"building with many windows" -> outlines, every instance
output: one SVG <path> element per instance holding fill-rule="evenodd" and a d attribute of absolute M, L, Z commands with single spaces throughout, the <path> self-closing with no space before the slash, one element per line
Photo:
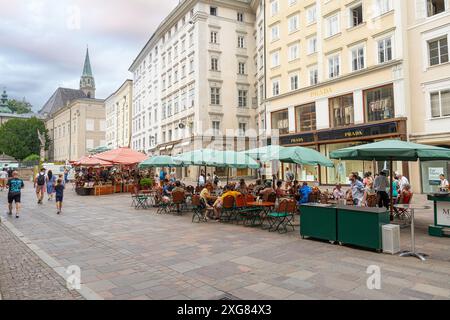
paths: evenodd
<path fill-rule="evenodd" d="M 181 2 L 160 25 L 130 67 L 130 71 L 134 74 L 132 120 L 132 148 L 154 154 L 165 154 L 174 155 L 186 151 L 208 147 L 220 149 L 235 149 L 242 150 L 248 147 L 250 131 L 255 129 L 257 103 L 256 99 L 255 78 L 256 71 L 254 62 L 255 44 L 254 34 L 255 16 L 249 1 L 236 0 L 214 1 L 185 0 Z M 220 138 L 224 135 L 228 137 L 225 142 Z M 182 175 L 188 175 L 187 169 Z M 238 172 L 244 176 L 247 172 Z"/>
<path fill-rule="evenodd" d="M 265 103 L 268 133 L 273 137 L 278 134 L 280 144 L 286 146 L 303 146 L 316 149 L 326 156 L 336 149 L 392 138 L 407 139 L 408 95 L 407 66 L 405 62 L 406 46 L 407 7 L 409 1 L 377 0 L 352 1 L 322 0 L 267 0 L 265 9 L 266 41 L 265 51 L 266 63 L 265 85 L 267 89 Z M 349 173 L 373 171 L 384 169 L 388 164 L 357 161 L 335 161 L 335 168 L 317 168 L 305 166 L 298 168 L 297 179 L 304 181 L 317 181 L 323 184 L 347 183 Z M 394 169 L 408 174 L 408 166 L 396 162 Z"/>
<path fill-rule="evenodd" d="M 414 142 L 439 146 L 450 148 L 450 64 L 448 46 L 450 39 L 450 0 L 416 0 L 415 5 L 411 5 L 408 14 L 408 39 L 409 58 L 411 62 L 409 75 L 410 81 L 410 98 L 411 118 L 409 122 L 410 129 L 409 139 Z M 450 163 L 439 161 L 435 162 L 422 162 L 419 169 L 419 163 L 411 164 L 411 184 L 418 186 L 421 182 L 422 192 L 427 193 L 437 191 L 439 184 L 439 174 L 444 173 L 447 178 L 450 173 Z"/>
<path fill-rule="evenodd" d="M 126 80 L 115 93 L 111 94 L 105 101 L 106 121 L 106 147 L 113 149 L 121 147 L 129 147 L 131 142 L 131 126 L 132 98 L 133 80 Z"/>

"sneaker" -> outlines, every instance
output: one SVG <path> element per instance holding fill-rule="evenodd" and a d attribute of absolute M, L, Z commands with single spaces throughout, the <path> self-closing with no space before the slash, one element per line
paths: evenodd
<path fill-rule="evenodd" d="M 15 217 L 16 217 L 17 220 L 19 217 L 19 215 L 17 213 Z"/>

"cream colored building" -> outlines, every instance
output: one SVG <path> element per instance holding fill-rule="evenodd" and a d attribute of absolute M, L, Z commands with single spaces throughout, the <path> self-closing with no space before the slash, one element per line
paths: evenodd
<path fill-rule="evenodd" d="M 105 137 L 106 125 L 104 100 L 92 99 L 78 99 L 70 102 L 67 106 L 62 108 L 55 113 L 45 122 L 52 142 L 51 154 L 49 154 L 49 160 L 54 161 L 74 161 L 79 159 L 84 156 L 89 154 L 89 150 L 106 145 Z"/>
<path fill-rule="evenodd" d="M 176 154 L 187 151 L 207 147 L 220 149 L 224 148 L 242 150 L 248 147 L 249 136 L 255 137 L 257 101 L 254 56 L 256 50 L 254 34 L 255 16 L 249 1 L 228 0 L 224 1 L 211 1 L 185 0 L 180 3 L 159 26 L 133 63 L 129 70 L 134 74 L 132 126 L 132 148 L 156 154 Z M 222 135 L 228 135 L 226 142 L 221 139 Z"/>
<path fill-rule="evenodd" d="M 105 101 L 106 121 L 106 147 L 113 149 L 121 147 L 129 147 L 131 142 L 132 100 L 133 80 L 126 80 L 115 93 L 111 94 Z"/>
<path fill-rule="evenodd" d="M 376 0 L 350 1 L 324 0 L 267 0 L 265 9 L 266 57 L 266 82 L 267 94 L 265 102 L 267 125 L 274 144 L 279 138 L 279 144 L 287 146 L 304 146 L 316 149 L 326 156 L 340 148 L 392 138 L 407 139 L 408 94 L 407 71 L 405 67 L 405 34 L 407 19 L 405 14 L 410 1 Z M 347 183 L 350 172 L 362 173 L 369 171 L 373 173 L 386 167 L 386 163 L 378 163 L 355 161 L 335 161 L 336 168 L 324 168 L 304 167 L 298 168 L 297 179 L 304 181 L 316 181 L 326 185 Z M 409 167 L 395 162 L 395 169 L 407 173 Z"/>
<path fill-rule="evenodd" d="M 450 148 L 450 63 L 448 51 L 448 44 L 450 40 L 450 0 L 416 0 L 415 4 L 411 4 L 408 13 L 408 37 L 410 69 L 409 73 L 410 77 L 410 104 L 411 112 L 409 124 L 410 128 L 410 140 L 414 142 L 439 146 Z M 450 163 L 441 161 L 435 162 L 423 162 L 420 169 L 418 163 L 411 164 L 411 181 L 414 186 L 422 185 L 422 192 L 427 193 L 438 190 L 439 173 L 444 173 L 447 177 L 450 173 Z"/>
<path fill-rule="evenodd" d="M 80 81 L 80 89 L 58 88 L 42 108 L 39 113 L 45 120 L 46 128 L 48 129 L 51 142 L 48 152 L 48 161 L 75 161 L 88 154 L 90 150 L 101 146 L 105 146 L 105 134 L 106 128 L 104 100 L 95 98 L 95 82 L 92 72 L 88 50 L 87 51 L 82 75 Z"/>

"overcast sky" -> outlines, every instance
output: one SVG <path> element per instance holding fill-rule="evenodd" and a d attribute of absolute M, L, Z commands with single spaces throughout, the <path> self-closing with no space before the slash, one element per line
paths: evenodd
<path fill-rule="evenodd" d="M 162 1 L 152 0 L 0 0 L 0 89 L 6 88 L 10 97 L 21 99 L 25 97 L 33 106 L 33 110 L 38 111 L 58 87 L 78 88 L 87 44 L 89 45 L 90 57 L 97 88 L 96 97 L 105 98 L 115 91 L 125 79 L 131 78 L 128 68 L 159 24 L 177 4 L 179 0 L 166 0 Z"/>

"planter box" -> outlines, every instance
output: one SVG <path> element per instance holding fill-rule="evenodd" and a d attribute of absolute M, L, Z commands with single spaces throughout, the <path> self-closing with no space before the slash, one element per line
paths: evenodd
<path fill-rule="evenodd" d="M 95 195 L 97 196 L 113 194 L 114 192 L 113 186 L 111 185 L 105 185 L 103 186 L 96 186 L 95 189 Z"/>

